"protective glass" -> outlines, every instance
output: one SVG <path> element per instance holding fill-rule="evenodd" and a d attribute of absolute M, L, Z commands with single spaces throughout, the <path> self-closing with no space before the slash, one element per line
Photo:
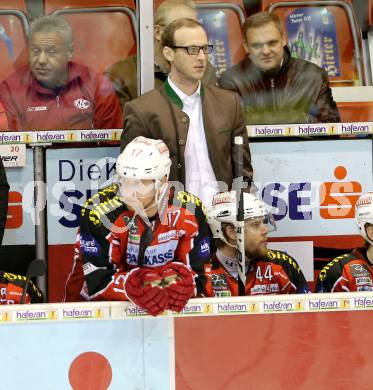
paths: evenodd
<path fill-rule="evenodd" d="M 262 217 L 258 217 L 250 219 L 250 227 L 258 230 L 261 228 L 262 224 L 267 228 L 268 232 L 271 232 L 276 231 L 276 223 L 271 213 L 268 213 L 268 214 Z"/>
<path fill-rule="evenodd" d="M 141 198 L 142 197 L 147 196 L 152 193 L 155 189 L 155 180 L 142 180 L 132 179 L 120 178 L 118 182 L 120 188 L 120 192 L 123 198 L 127 199 L 137 197 Z"/>

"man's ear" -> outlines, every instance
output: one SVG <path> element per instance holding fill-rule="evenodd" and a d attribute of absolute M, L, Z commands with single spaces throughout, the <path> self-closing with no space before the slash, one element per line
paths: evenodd
<path fill-rule="evenodd" d="M 166 46 L 163 49 L 163 54 L 167 61 L 172 62 L 174 59 L 174 52 L 170 47 Z"/>
<path fill-rule="evenodd" d="M 250 54 L 249 51 L 249 47 L 246 39 L 243 39 L 243 46 L 245 51 L 248 55 Z"/>
<path fill-rule="evenodd" d="M 158 25 L 154 25 L 154 38 L 158 41 L 160 42 L 161 40 L 161 36 L 163 31 L 162 27 Z"/>
<path fill-rule="evenodd" d="M 373 241 L 373 225 L 370 224 L 366 226 L 366 232 L 367 236 L 369 239 L 369 240 Z"/>
<path fill-rule="evenodd" d="M 281 37 L 282 41 L 282 45 L 284 48 L 287 44 L 287 35 L 285 31 L 283 33 L 282 31 Z"/>
<path fill-rule="evenodd" d="M 225 234 L 226 236 L 232 243 L 237 241 L 237 236 L 236 229 L 233 224 L 228 224 L 225 229 Z"/>
<path fill-rule="evenodd" d="M 69 45 L 68 52 L 68 56 L 69 60 L 71 60 L 73 56 L 74 48 L 74 43 L 72 43 Z"/>

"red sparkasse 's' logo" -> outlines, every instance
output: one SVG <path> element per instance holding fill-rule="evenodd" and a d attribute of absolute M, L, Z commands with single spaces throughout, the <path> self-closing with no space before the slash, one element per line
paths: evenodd
<path fill-rule="evenodd" d="M 90 102 L 82 98 L 75 99 L 73 103 L 76 108 L 84 110 L 89 108 L 91 104 Z"/>
<path fill-rule="evenodd" d="M 22 226 L 23 222 L 22 196 L 22 194 L 16 191 L 10 191 L 8 198 L 8 212 L 6 224 L 5 229 L 16 229 Z"/>
<path fill-rule="evenodd" d="M 334 171 L 334 177 L 340 181 L 332 182 L 325 182 L 320 185 L 320 216 L 325 219 L 338 219 L 353 218 L 355 214 L 355 210 L 354 209 L 356 202 L 362 191 L 362 187 L 360 183 L 355 181 L 343 181 L 347 175 L 347 169 L 343 166 L 337 166 Z"/>

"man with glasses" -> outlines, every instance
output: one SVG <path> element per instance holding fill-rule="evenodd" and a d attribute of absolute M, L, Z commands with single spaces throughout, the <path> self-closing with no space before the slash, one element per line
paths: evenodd
<path fill-rule="evenodd" d="M 188 18 L 197 20 L 197 14 L 193 0 L 166 0 L 161 3 L 154 14 L 154 69 L 155 87 L 160 87 L 167 77 L 170 70 L 169 62 L 163 57 L 163 48 L 161 44 L 161 36 L 166 26 L 173 21 L 179 18 Z M 137 88 L 137 55 L 132 55 L 127 58 L 112 65 L 105 73 L 105 74 L 112 82 L 117 95 L 123 107 L 126 102 L 138 97 Z M 215 69 L 208 61 L 205 73 L 203 77 L 203 81 L 208 84 L 215 85 L 217 81 Z"/>
<path fill-rule="evenodd" d="M 245 187 L 249 187 L 252 180 L 252 169 L 247 134 L 238 95 L 201 82 L 207 65 L 207 57 L 214 47 L 209 44 L 207 35 L 201 23 L 191 19 L 178 19 L 167 26 L 162 36 L 163 54 L 170 65 L 170 74 L 162 86 L 147 93 L 125 105 L 125 122 L 121 140 L 122 148 L 139 135 L 163 140 L 169 148 L 172 161 L 170 180 L 183 184 L 187 190 L 200 198 L 205 205 L 210 205 L 214 194 L 220 191 L 225 191 L 232 185 L 233 179 L 237 176 L 234 171 L 236 156 L 233 149 L 234 136 L 244 136 L 243 174 Z"/>
<path fill-rule="evenodd" d="M 251 194 L 243 193 L 244 211 L 244 240 L 247 274 L 246 272 L 245 295 L 265 295 L 299 293 L 308 293 L 309 289 L 303 274 L 297 262 L 288 253 L 267 249 L 267 234 L 277 229 L 273 218 L 266 208 L 263 202 Z M 212 256 L 210 264 L 205 265 L 206 287 L 206 295 L 220 297 L 235 296 L 239 295 L 238 281 L 237 240 L 237 217 L 236 192 L 219 193 L 214 197 L 212 207 L 208 213 L 208 219 L 213 235 L 216 240 L 217 253 Z"/>
<path fill-rule="evenodd" d="M 231 90 L 240 94 L 245 110 L 246 124 L 310 123 L 317 122 L 340 122 L 340 117 L 329 86 L 328 76 L 326 72 L 315 64 L 300 58 L 292 58 L 286 44 L 286 36 L 281 21 L 277 15 L 266 12 L 260 12 L 249 17 L 242 28 L 243 44 L 248 57 L 222 74 L 218 82 L 222 88 Z"/>

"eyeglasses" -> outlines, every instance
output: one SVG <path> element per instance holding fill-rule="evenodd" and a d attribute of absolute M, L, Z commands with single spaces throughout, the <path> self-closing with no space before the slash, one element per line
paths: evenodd
<path fill-rule="evenodd" d="M 197 55 L 201 52 L 199 51 L 202 50 L 204 54 L 208 54 L 212 53 L 213 47 L 213 45 L 209 44 L 208 45 L 198 46 L 173 46 L 170 48 L 175 49 L 185 49 L 189 55 Z"/>

